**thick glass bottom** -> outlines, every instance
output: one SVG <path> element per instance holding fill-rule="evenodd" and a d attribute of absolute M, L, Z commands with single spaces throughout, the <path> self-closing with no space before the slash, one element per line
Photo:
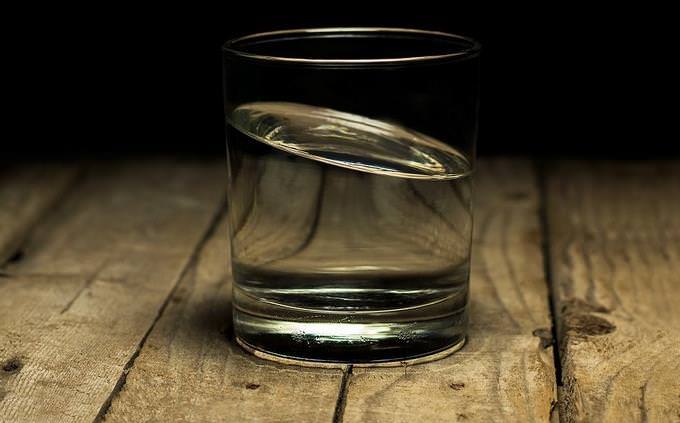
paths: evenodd
<path fill-rule="evenodd" d="M 321 366 L 341 364 L 390 365 L 402 365 L 409 362 L 421 362 L 441 358 L 461 348 L 464 343 L 467 320 L 466 306 L 461 308 L 459 299 L 454 297 L 433 303 L 404 310 L 385 310 L 376 312 L 346 313 L 325 310 L 305 309 L 255 301 L 247 295 L 239 295 L 237 289 L 234 310 L 234 328 L 238 342 L 247 350 L 263 358 L 291 364 Z M 457 304 L 459 308 L 452 308 Z"/>
<path fill-rule="evenodd" d="M 246 351 L 260 358 L 278 363 L 308 367 L 341 368 L 350 364 L 356 367 L 392 367 L 419 364 L 437 360 L 444 358 L 454 353 L 462 348 L 466 341 L 465 336 L 457 343 L 441 351 L 433 352 L 423 356 L 407 359 L 388 361 L 358 362 L 345 362 L 317 361 L 306 359 L 302 359 L 279 355 L 274 353 L 258 349 L 236 336 L 237 343 Z"/>

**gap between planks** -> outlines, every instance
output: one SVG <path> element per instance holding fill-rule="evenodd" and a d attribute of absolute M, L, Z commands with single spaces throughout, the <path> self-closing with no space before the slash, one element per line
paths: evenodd
<path fill-rule="evenodd" d="M 221 200 L 220 204 L 207 229 L 191 255 L 190 259 L 182 270 L 179 277 L 160 307 L 156 316 L 148 329 L 140 341 L 130 359 L 124 368 L 113 390 L 105 402 L 100 409 L 94 421 L 99 422 L 103 420 L 111 405 L 113 398 L 118 394 L 125 384 L 127 375 L 134 365 L 135 361 L 139 355 L 153 329 L 162 316 L 167 306 L 187 272 L 195 265 L 199 256 L 205 245 L 214 234 L 222 217 L 225 213 L 227 206 L 226 194 Z"/>
<path fill-rule="evenodd" d="M 350 379 L 353 367 L 350 363 L 344 367 L 337 400 L 334 412 L 333 419 L 333 423 L 342 423 L 343 419 L 343 416 L 347 398 L 347 391 L 349 380 Z"/>
<path fill-rule="evenodd" d="M 547 197 L 547 172 L 545 168 L 545 163 L 535 160 L 534 165 L 535 172 L 537 179 L 539 198 L 539 219 L 541 224 L 542 246 L 543 259 L 545 279 L 547 285 L 547 289 L 551 322 L 551 339 L 555 372 L 556 392 L 556 402 L 551 404 L 550 415 L 551 422 L 556 422 L 560 421 L 559 414 L 559 408 L 562 398 L 562 370 L 560 354 L 560 349 L 558 344 L 557 327 L 557 312 L 553 280 L 553 272 L 551 260 L 551 252 Z"/>

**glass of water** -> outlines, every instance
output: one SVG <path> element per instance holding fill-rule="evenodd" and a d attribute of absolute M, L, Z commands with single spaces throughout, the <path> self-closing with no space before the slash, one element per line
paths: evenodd
<path fill-rule="evenodd" d="M 229 215 L 233 277 L 234 334 L 241 345 L 260 356 L 290 362 L 377 363 L 427 359 L 453 352 L 463 345 L 466 333 L 472 223 L 471 187 L 475 150 L 479 88 L 479 44 L 470 38 L 439 32 L 389 28 L 331 28 L 278 31 L 247 36 L 227 42 L 223 48 L 225 109 L 227 128 Z"/>

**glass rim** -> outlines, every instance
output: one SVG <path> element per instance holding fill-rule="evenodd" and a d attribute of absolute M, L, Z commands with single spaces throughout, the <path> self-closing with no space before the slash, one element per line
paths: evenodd
<path fill-rule="evenodd" d="M 311 28 L 289 29 L 255 33 L 232 39 L 225 42 L 222 48 L 224 52 L 240 57 L 263 62 L 316 65 L 372 65 L 429 62 L 450 59 L 463 59 L 475 56 L 481 49 L 481 43 L 470 37 L 440 31 L 393 27 L 325 27 L 323 28 Z M 434 39 L 467 43 L 468 45 L 450 53 L 415 55 L 406 55 L 402 57 L 378 58 L 366 58 L 346 59 L 291 57 L 253 53 L 245 51 L 237 47 L 239 43 L 281 36 L 291 40 L 290 36 L 298 36 L 302 38 L 327 37 L 335 34 L 349 38 L 363 34 L 375 35 L 382 34 L 386 38 L 402 34 L 419 37 L 423 40 Z"/>

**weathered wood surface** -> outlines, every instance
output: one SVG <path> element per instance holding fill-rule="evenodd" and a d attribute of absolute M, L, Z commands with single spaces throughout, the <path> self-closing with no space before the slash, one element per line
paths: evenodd
<path fill-rule="evenodd" d="M 78 169 L 74 166 L 47 165 L 11 166 L 0 170 L 0 264 L 11 258 L 18 258 L 17 250 L 24 238 L 32 227 L 44 214 L 48 213 L 57 200 L 71 187 L 78 173 Z"/>
<path fill-rule="evenodd" d="M 254 421 L 331 422 L 336 402 L 343 373 L 338 369 L 315 369 L 281 365 L 252 357 L 234 344 L 231 335 L 231 278 L 228 266 L 228 237 L 226 225 L 222 224 L 201 251 L 197 261 L 185 275 L 163 315 L 154 328 L 128 376 L 125 385 L 113 402 L 105 417 L 107 422 L 170 421 Z"/>
<path fill-rule="evenodd" d="M 0 408 L 0 420 L 9 422 L 34 421 L 93 421 L 106 407 L 140 345 L 212 222 L 223 200 L 223 167 L 220 162 L 196 163 L 162 161 L 119 164 L 102 164 L 95 166 L 49 216 L 38 224 L 23 243 L 23 257 L 4 265 L 0 282 Z"/>
<path fill-rule="evenodd" d="M 560 414 L 564 421 L 622 422 L 643 421 L 680 421 L 680 162 L 564 163 L 547 168 L 548 182 L 546 187 L 551 266 L 556 304 L 563 383 Z"/>
<path fill-rule="evenodd" d="M 468 344 L 459 352 L 440 361 L 397 368 L 354 368 L 348 371 L 302 368 L 269 363 L 248 355 L 233 344 L 230 323 L 230 284 L 226 229 L 222 210 L 224 174 L 223 164 L 180 161 L 113 163 L 90 167 L 76 182 L 76 168 L 2 169 L 0 177 L 0 421 L 91 421 L 102 417 L 114 421 L 448 421 L 545 421 L 559 417 L 565 421 L 679 421 L 680 413 L 680 311 L 676 306 L 680 293 L 680 163 L 558 163 L 545 168 L 544 215 L 549 234 L 542 234 L 537 178 L 528 160 L 482 160 L 477 174 L 471 293 L 471 326 Z M 555 407 L 555 375 L 550 338 L 549 300 L 541 242 L 546 239 L 562 362 L 561 406 Z M 278 239 L 287 233 L 274 231 L 266 236 Z"/>
<path fill-rule="evenodd" d="M 476 176 L 475 233 L 473 248 L 471 283 L 471 325 L 467 345 L 460 351 L 440 361 L 401 368 L 354 368 L 347 384 L 344 414 L 344 422 L 480 421 L 548 421 L 556 398 L 552 348 L 549 341 L 551 322 L 541 249 L 538 188 L 531 163 L 526 161 L 496 160 L 482 163 Z"/>

